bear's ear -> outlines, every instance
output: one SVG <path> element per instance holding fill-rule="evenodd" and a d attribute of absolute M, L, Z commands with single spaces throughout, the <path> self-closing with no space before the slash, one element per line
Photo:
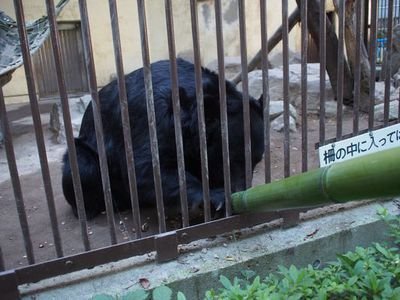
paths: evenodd
<path fill-rule="evenodd" d="M 209 94 L 205 94 L 204 97 L 204 105 L 205 117 L 206 121 L 210 121 L 212 120 L 219 119 L 220 116 L 219 97 L 214 95 Z"/>
<path fill-rule="evenodd" d="M 253 109 L 258 112 L 262 117 L 263 115 L 263 109 L 264 105 L 263 96 L 262 94 L 258 99 L 259 100 L 255 100 L 254 97 L 251 101 L 250 99 L 250 104 L 252 108 Z"/>
<path fill-rule="evenodd" d="M 182 109 L 186 110 L 190 109 L 192 105 L 191 100 L 188 96 L 186 91 L 183 87 L 179 87 L 179 94 L 180 104 Z"/>
<path fill-rule="evenodd" d="M 262 110 L 264 105 L 263 95 L 264 94 L 261 94 L 257 101 L 257 102 L 260 106 Z"/>

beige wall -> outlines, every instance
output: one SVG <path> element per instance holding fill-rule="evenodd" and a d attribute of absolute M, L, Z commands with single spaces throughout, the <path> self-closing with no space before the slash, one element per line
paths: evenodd
<path fill-rule="evenodd" d="M 102 86 L 109 82 L 111 77 L 115 74 L 115 66 L 108 4 L 108 0 L 87 0 L 92 41 L 98 85 Z M 137 8 L 135 0 L 117 0 L 125 74 L 141 66 L 141 55 L 140 38 L 137 17 Z M 164 0 L 146 0 L 147 18 L 151 56 L 152 61 L 168 58 L 168 50 L 165 20 Z M 216 49 L 214 1 L 199 1 L 198 12 L 202 61 L 204 66 L 217 57 Z M 173 0 L 176 47 L 177 53 L 191 54 L 192 46 L 189 0 Z M 224 38 L 225 56 L 240 56 L 240 50 L 237 7 L 237 0 L 223 0 Z M 247 41 L 249 58 L 260 49 L 260 34 L 259 1 L 253 0 L 247 0 L 246 5 Z M 14 72 L 12 81 L 3 88 L 8 103 L 13 102 L 26 101 L 27 91 L 23 67 Z M 26 21 L 32 20 L 46 14 L 45 0 L 23 0 Z M 281 25 L 281 1 L 268 1 L 268 31 L 270 35 Z M 78 0 L 70 0 L 58 18 L 59 21 L 76 21 L 80 19 L 79 14 Z M 12 0 L 1 0 L 0 9 L 15 19 Z M 290 48 L 294 50 L 299 49 L 298 27 L 297 25 L 290 35 Z M 290 0 L 289 13 L 295 8 L 295 1 Z M 279 51 L 279 45 L 275 51 Z"/>

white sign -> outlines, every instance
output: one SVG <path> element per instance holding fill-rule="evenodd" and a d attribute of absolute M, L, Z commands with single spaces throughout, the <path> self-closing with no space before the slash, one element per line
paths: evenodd
<path fill-rule="evenodd" d="M 384 150 L 396 147 L 400 147 L 400 124 L 396 124 L 391 126 L 363 134 L 347 139 L 319 147 L 320 166 L 323 167 L 334 163 L 339 162 Z"/>

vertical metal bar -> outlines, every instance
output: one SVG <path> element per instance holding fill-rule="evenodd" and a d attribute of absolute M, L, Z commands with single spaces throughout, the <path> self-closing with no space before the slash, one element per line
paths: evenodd
<path fill-rule="evenodd" d="M 370 68 L 371 72 L 370 74 L 369 89 L 370 89 L 369 96 L 369 106 L 368 127 L 371 131 L 374 127 L 374 117 L 375 95 L 375 87 L 376 67 L 377 53 L 376 55 L 377 43 L 376 41 L 377 37 L 377 4 L 378 0 L 371 0 L 371 16 L 370 27 L 369 50 Z"/>
<path fill-rule="evenodd" d="M 0 272 L 4 271 L 5 270 L 5 266 L 4 262 L 2 249 L 0 245 Z"/>
<path fill-rule="evenodd" d="M 206 131 L 204 109 L 204 97 L 203 93 L 200 49 L 198 24 L 197 5 L 197 0 L 191 0 L 190 2 L 192 30 L 193 48 L 194 55 L 195 75 L 196 94 L 197 110 L 198 125 L 200 144 L 201 167 L 202 177 L 203 202 L 204 204 L 204 219 L 206 223 L 211 220 L 210 207 L 209 175 L 208 170 L 207 142 L 206 137 Z"/>
<path fill-rule="evenodd" d="M 252 179 L 252 171 L 251 146 L 250 123 L 250 109 L 249 98 L 248 75 L 247 50 L 246 32 L 245 7 L 245 0 L 239 0 L 238 4 L 239 18 L 240 43 L 241 61 L 242 86 L 243 104 L 243 114 L 244 136 L 245 169 L 245 173 L 246 189 L 251 187 Z"/>
<path fill-rule="evenodd" d="M 55 11 L 54 2 L 50 0 L 46 0 L 47 10 L 50 27 L 50 33 L 54 59 L 59 92 L 61 101 L 64 124 L 68 148 L 68 152 L 76 201 L 78 209 L 78 215 L 84 247 L 85 251 L 90 250 L 90 246 L 87 232 L 86 215 L 84 207 L 83 196 L 77 159 L 70 113 L 68 102 L 68 98 L 64 73 L 63 63 L 61 58 L 59 37 L 58 33 Z"/>
<path fill-rule="evenodd" d="M 177 153 L 177 159 L 180 195 L 182 219 L 183 228 L 189 226 L 189 220 L 186 184 L 184 153 L 182 137 L 181 119 L 180 104 L 178 82 L 178 77 L 176 61 L 176 55 L 174 31 L 173 14 L 171 0 L 165 0 L 166 21 L 167 29 L 168 44 L 170 64 L 171 88 L 172 93 L 173 109 L 176 147 Z"/>
<path fill-rule="evenodd" d="M 386 57 L 385 61 L 386 65 L 385 72 L 385 81 L 384 104 L 384 126 L 388 126 L 389 122 L 390 96 L 391 78 L 391 66 L 392 46 L 393 24 L 393 8 L 394 0 L 389 0 L 388 2 L 387 35 Z"/>
<path fill-rule="evenodd" d="M 262 74 L 263 105 L 264 137 L 264 153 L 265 183 L 271 182 L 271 165 L 270 142 L 270 97 L 269 93 L 268 72 L 268 51 L 267 18 L 267 4 L 266 0 L 260 0 L 260 10 L 261 32 L 261 42 Z"/>
<path fill-rule="evenodd" d="M 308 44 L 308 26 L 307 9 L 308 5 L 307 0 L 303 0 L 301 3 L 301 98 L 301 103 L 302 125 L 302 172 L 308 171 L 308 138 L 307 107 L 307 66 Z"/>
<path fill-rule="evenodd" d="M 289 106 L 290 102 L 289 93 L 289 50 L 288 27 L 288 0 L 282 0 L 282 25 L 283 33 L 282 37 L 283 53 L 283 89 L 284 111 L 283 115 L 284 119 L 284 177 L 290 177 L 290 134 L 289 111 Z"/>
<path fill-rule="evenodd" d="M 147 112 L 149 123 L 149 128 L 151 149 L 152 157 L 153 173 L 155 185 L 155 189 L 159 227 L 160 233 L 166 231 L 166 227 L 165 218 L 163 198 L 161 176 L 158 148 L 158 144 L 156 126 L 156 121 L 154 103 L 153 89 L 151 71 L 147 30 L 145 6 L 144 0 L 137 0 L 138 11 L 140 31 L 141 39 L 142 55 L 144 79 L 146 94 L 146 100 Z"/>
<path fill-rule="evenodd" d="M 26 31 L 24 13 L 22 3 L 22 1 L 14 0 L 14 3 L 18 25 L 22 54 L 24 62 L 24 68 L 27 82 L 30 104 L 36 139 L 43 181 L 52 229 L 53 236 L 55 244 L 57 256 L 59 257 L 63 256 L 63 254 L 60 235 L 58 227 L 57 217 L 55 209 L 53 189 L 52 190 L 51 178 L 48 164 L 41 119 L 40 114 L 33 73 L 33 68 L 29 50 L 29 44 Z"/>
<path fill-rule="evenodd" d="M 224 181 L 225 201 L 226 216 L 230 216 L 232 214 L 231 203 L 231 185 L 230 170 L 229 147 L 228 124 L 227 110 L 226 87 L 225 79 L 224 60 L 223 32 L 222 23 L 222 15 L 221 0 L 215 0 L 215 8 L 216 28 L 217 46 L 219 85 L 220 106 L 221 128 L 223 158 Z"/>
<path fill-rule="evenodd" d="M 370 1 L 363 1 L 362 6 L 363 4 L 363 41 L 364 45 L 368 45 L 369 43 L 368 37 L 369 35 L 369 29 L 368 31 L 369 25 L 369 19 L 370 5 Z M 371 0 L 373 1 L 375 0 Z"/>
<path fill-rule="evenodd" d="M 34 264 L 35 262 L 32 244 L 29 227 L 25 210 L 24 201 L 17 167 L 12 139 L 11 131 L 9 125 L 3 93 L 2 87 L 0 87 L 0 120 L 4 137 L 4 142 L 9 171 L 15 199 L 17 211 L 22 233 L 23 235 L 23 239 L 29 265 L 30 264 Z"/>
<path fill-rule="evenodd" d="M 114 214 L 108 167 L 107 158 L 105 147 L 101 112 L 100 101 L 97 89 L 97 84 L 93 53 L 91 42 L 91 37 L 86 0 L 79 0 L 79 4 L 82 27 L 82 32 L 85 55 L 86 64 L 88 72 L 89 87 L 92 98 L 92 104 L 97 146 L 97 151 L 98 151 L 101 174 L 102 183 L 105 201 L 106 210 L 110 236 L 112 245 L 117 243 L 116 236 Z"/>
<path fill-rule="evenodd" d="M 326 92 L 325 94 L 326 86 L 325 80 L 326 78 L 326 0 L 320 0 L 320 12 L 319 17 L 320 31 L 320 35 L 319 39 L 320 41 L 319 45 L 320 69 L 320 120 L 319 124 L 320 132 L 320 145 L 323 145 L 325 141 L 325 104 Z"/>
<path fill-rule="evenodd" d="M 337 141 L 341 139 L 343 134 L 343 96 L 344 74 L 344 64 L 342 63 L 344 60 L 344 41 L 345 19 L 345 0 L 340 0 L 339 4 L 338 19 L 338 26 L 339 30 L 338 35 L 338 60 L 337 73 L 337 108 L 336 137 Z"/>
<path fill-rule="evenodd" d="M 362 40 L 361 33 L 362 28 L 361 27 L 361 17 L 362 9 L 361 0 L 357 0 L 356 3 L 356 50 L 355 55 L 356 55 L 355 59 L 354 82 L 354 92 L 353 115 L 353 134 L 356 135 L 359 130 L 359 110 L 360 106 L 361 86 L 361 44 Z"/>
<path fill-rule="evenodd" d="M 117 73 L 117 78 L 121 113 L 122 127 L 124 139 L 124 144 L 126 159 L 130 197 L 132 209 L 133 225 L 136 234 L 136 238 L 141 238 L 141 222 L 137 186 L 135 167 L 134 156 L 132 142 L 131 122 L 129 114 L 129 110 L 126 86 L 123 63 L 121 47 L 117 6 L 115 0 L 109 0 L 109 6 L 112 29 L 115 62 Z"/>

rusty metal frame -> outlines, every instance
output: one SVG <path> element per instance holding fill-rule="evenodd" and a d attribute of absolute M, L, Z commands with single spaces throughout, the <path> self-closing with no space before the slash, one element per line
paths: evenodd
<path fill-rule="evenodd" d="M 232 216 L 225 218 L 160 234 L 110 246 L 52 260 L 2 272 L 0 272 L 0 282 L 3 280 L 12 280 L 16 287 L 19 285 L 37 282 L 48 278 L 95 267 L 104 264 L 156 251 L 157 262 L 164 262 L 178 257 L 178 245 L 185 244 L 208 237 L 231 232 L 237 230 L 262 224 L 274 220 L 283 218 L 282 227 L 289 227 L 298 224 L 300 211 L 301 213 L 308 209 L 296 209 L 283 211 L 252 213 Z M 13 287 L 0 285 L 0 294 L 10 289 L 13 290 Z"/>
<path fill-rule="evenodd" d="M 258 225 L 281 218 L 283 227 L 295 226 L 300 220 L 300 213 L 308 209 L 301 209 L 232 215 L 230 203 L 231 184 L 230 179 L 228 129 L 224 60 L 223 29 L 221 0 L 215 0 L 216 41 L 217 45 L 221 123 L 221 133 L 223 142 L 224 174 L 226 202 L 226 218 L 211 221 L 206 136 L 201 71 L 201 63 L 196 1 L 190 0 L 196 86 L 196 99 L 198 107 L 199 133 L 201 152 L 205 223 L 189 226 L 182 139 L 179 115 L 179 85 L 177 81 L 176 57 L 172 4 L 171 0 L 165 0 L 165 6 L 174 111 L 177 151 L 180 158 L 178 162 L 183 228 L 173 231 L 166 232 L 156 128 L 150 128 L 153 166 L 159 226 L 159 234 L 141 239 L 140 217 L 138 204 L 128 108 L 120 41 L 116 0 L 109 0 L 114 50 L 123 126 L 125 147 L 131 191 L 132 212 L 137 239 L 117 244 L 109 178 L 106 160 L 97 87 L 86 0 L 79 0 L 84 42 L 93 107 L 99 151 L 103 163 L 101 167 L 102 181 L 105 190 L 108 221 L 112 245 L 102 248 L 90 250 L 83 199 L 70 116 L 56 23 L 53 0 L 46 0 L 50 31 L 64 120 L 70 161 L 74 179 L 74 190 L 78 204 L 79 219 L 85 252 L 64 257 L 58 230 L 51 184 L 39 116 L 32 69 L 27 41 L 22 1 L 14 0 L 21 39 L 21 44 L 26 66 L 26 73 L 46 193 L 58 258 L 35 264 L 34 255 L 14 153 L 2 86 L 0 88 L 0 121 L 5 134 L 5 145 L 14 193 L 29 265 L 17 269 L 5 270 L 5 264 L 0 246 L 0 294 L 6 298 L 20 298 L 18 286 L 116 261 L 156 251 L 157 262 L 163 262 L 179 257 L 178 247 L 196 240 Z M 325 140 L 325 97 L 326 31 L 324 25 L 320 37 L 321 76 L 320 87 L 321 94 L 320 143 L 324 144 L 399 122 L 388 120 L 388 75 L 385 84 L 385 124 L 374 127 L 373 110 L 369 111 L 369 128 L 362 130 L 358 128 L 358 111 L 354 116 L 354 131 L 346 135 L 342 135 L 342 100 L 338 101 L 338 125 L 336 138 Z M 240 51 L 243 71 L 244 129 L 247 143 L 246 154 L 246 184 L 249 185 L 251 152 L 250 130 L 245 11 L 245 0 L 240 0 L 238 4 L 240 41 Z M 289 29 L 288 4 L 286 0 L 282 4 L 283 33 L 284 103 L 284 158 L 284 177 L 290 176 L 289 93 L 289 72 L 288 33 Z M 260 8 L 262 56 L 264 119 L 264 139 L 265 155 L 270 151 L 269 97 L 268 74 L 267 17 L 267 0 L 260 0 Z M 148 117 L 151 124 L 155 118 L 145 6 L 145 0 L 137 0 Z M 302 172 L 308 169 L 307 151 L 307 37 L 307 27 L 302 25 L 302 126 Z M 339 61 L 343 60 L 344 52 L 343 38 L 344 32 L 344 0 L 341 0 L 339 12 Z M 360 67 L 356 69 L 355 108 L 359 107 Z M 343 65 L 338 67 L 338 95 L 343 97 Z M 321 0 L 319 20 L 322 25 L 326 23 L 325 0 Z M 265 159 L 265 182 L 271 181 L 271 160 Z M 377 12 L 371 14 L 371 36 L 376 37 Z M 302 1 L 301 19 L 307 24 L 307 1 Z M 358 1 L 357 12 L 357 29 L 361 29 L 361 6 Z M 361 36 L 358 31 L 356 53 L 360 54 Z M 375 39 L 370 45 L 370 54 L 376 51 Z M 376 66 L 376 59 L 373 55 L 371 66 Z M 372 93 L 375 94 L 375 86 L 371 78 Z M 11 78 L 2 77 L 1 85 Z M 376 8 L 377 0 L 372 2 L 372 9 Z M 388 24 L 390 38 L 392 29 Z M 394 13 L 390 9 L 389 18 Z"/>

